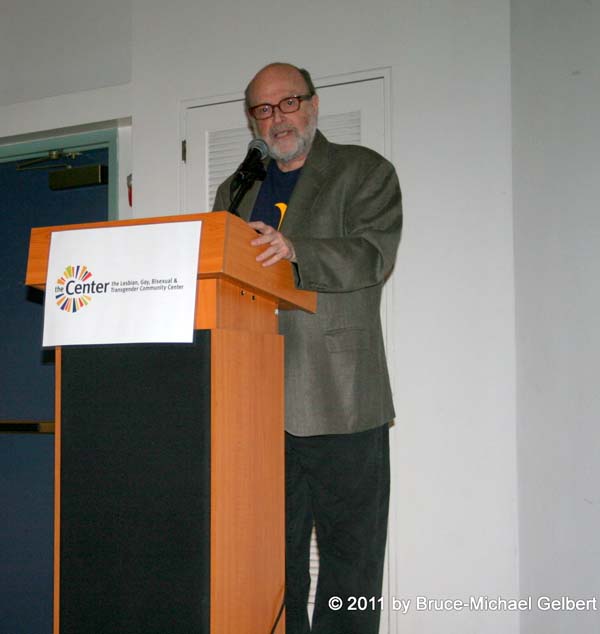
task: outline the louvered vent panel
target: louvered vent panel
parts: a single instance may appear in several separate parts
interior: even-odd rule
[[[319,127],[330,141],[343,144],[353,144],[357,145],[361,143],[360,111],[353,112],[320,116]]]
[[[213,131],[207,132],[208,164],[208,183],[210,209],[212,209],[218,186],[230,175],[234,172],[245,156],[250,138],[250,134],[247,127],[234,129]]]

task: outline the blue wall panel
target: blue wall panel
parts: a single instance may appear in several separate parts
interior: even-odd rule
[[[0,420],[54,420],[54,351],[42,351],[43,308],[42,295],[24,287],[30,227],[106,220],[108,216],[108,185],[52,192],[48,186],[48,170],[16,171],[17,162],[0,163],[0,235],[3,243],[0,253]],[[52,629],[53,462],[54,458],[54,436],[48,435],[0,434],[0,634],[49,634]],[[84,155],[69,163],[74,165],[108,163],[108,149],[85,150]]]

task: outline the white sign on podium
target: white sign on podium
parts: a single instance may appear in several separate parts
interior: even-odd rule
[[[46,287],[43,346],[51,346],[148,342],[187,343],[193,341],[193,332],[201,226],[201,221],[192,221],[108,228],[61,231],[52,233]]]

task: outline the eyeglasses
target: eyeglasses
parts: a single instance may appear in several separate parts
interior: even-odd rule
[[[266,120],[274,115],[275,108],[279,109],[281,113],[287,114],[295,112],[299,110],[302,101],[308,100],[312,98],[312,94],[306,95],[296,95],[287,97],[283,99],[277,104],[271,104],[265,103],[254,106],[248,109],[251,116],[257,120]]]

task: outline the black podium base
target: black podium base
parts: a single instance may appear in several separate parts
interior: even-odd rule
[[[197,331],[194,344],[161,344],[72,347],[62,349],[60,534],[60,633],[70,634],[209,634],[210,618],[210,331]]]

